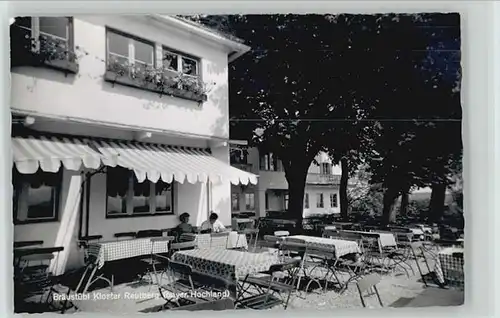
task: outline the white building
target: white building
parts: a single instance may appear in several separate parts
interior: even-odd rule
[[[250,49],[239,41],[222,36],[216,32],[178,18],[152,15],[148,16],[102,16],[18,18],[11,27],[12,49],[11,88],[11,109],[13,116],[13,170],[15,241],[42,240],[45,247],[61,246],[65,249],[58,257],[58,270],[64,270],[81,264],[82,254],[76,243],[80,236],[101,235],[103,240],[113,240],[115,233],[151,229],[170,229],[178,224],[178,215],[183,212],[190,212],[192,225],[200,225],[212,210],[218,213],[223,224],[231,225],[230,184],[257,183],[256,176],[229,166],[228,64]],[[37,38],[31,47],[29,37]],[[208,84],[208,91],[200,83]]]
[[[257,148],[247,148],[237,141],[232,142],[231,163],[234,167],[259,175],[259,181],[257,185],[235,185],[231,186],[232,200],[232,211],[234,216],[242,213],[254,213],[258,217],[264,217],[269,212],[285,212],[288,208],[288,185],[282,163],[272,153],[260,154]],[[305,186],[304,209],[303,217],[321,214],[333,214],[340,213],[339,192],[341,169],[339,165],[333,165],[329,157],[324,153],[319,153],[315,158],[319,165],[313,163],[309,168]]]

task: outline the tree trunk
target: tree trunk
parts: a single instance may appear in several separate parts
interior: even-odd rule
[[[396,197],[397,199],[398,192],[390,188],[385,191],[383,199],[383,210],[381,223],[382,226],[386,226],[390,223],[394,222],[396,217],[394,208],[394,204]]]
[[[339,194],[340,198],[340,211],[342,220],[346,222],[348,221],[348,200],[347,191],[349,174],[348,167],[348,163],[347,158],[342,158],[341,161],[341,174]]]
[[[405,217],[407,216],[409,201],[409,193],[406,191],[404,191],[401,196],[400,211],[400,215]]]
[[[285,173],[288,184],[289,201],[287,214],[289,218],[297,221],[297,227],[302,228],[303,212],[303,206],[305,190],[305,186],[307,174],[307,168],[298,168],[293,166]]]
[[[435,184],[431,186],[432,191],[431,196],[429,207],[429,217],[432,222],[437,222],[439,223],[444,213],[444,208],[446,192],[446,186],[443,182],[438,184]]]

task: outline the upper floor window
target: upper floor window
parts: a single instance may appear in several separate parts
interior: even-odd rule
[[[62,170],[56,173],[51,173],[39,171],[34,174],[20,174],[17,170],[13,169],[13,176],[14,200],[13,204],[15,221],[20,222],[56,221],[58,217],[59,200],[62,181]]]
[[[12,65],[21,65],[34,62],[33,58],[35,55],[38,62],[45,63],[54,68],[62,69],[73,73],[77,73],[76,58],[76,54],[74,53],[73,24],[73,19],[70,17],[17,17],[11,28],[11,35]],[[34,53],[30,61],[27,60],[29,55],[25,55],[28,51]]]
[[[125,216],[142,215],[165,214],[174,214],[173,210],[174,195],[173,184],[164,182],[160,180],[155,183],[146,180],[140,184],[132,171],[121,167],[107,168],[106,184],[107,194],[107,199],[106,216]]]
[[[331,174],[331,164],[329,163],[321,163],[320,169],[320,173],[323,174]]]
[[[304,208],[309,209],[309,194],[307,193],[305,193],[304,202]]]
[[[177,52],[173,52],[173,50],[163,47],[163,68],[172,72],[196,78],[199,76],[199,59],[183,54]]]
[[[237,148],[231,148],[230,151],[230,163],[233,164],[246,164],[248,163],[247,158],[247,151],[243,149]]]
[[[335,208],[338,207],[337,195],[336,193],[332,193],[331,195],[330,193],[330,206],[331,208]]]
[[[129,72],[129,75],[133,75],[134,70],[138,71],[140,70],[144,71],[146,68],[154,66],[155,56],[155,48],[154,44],[145,40],[113,30],[107,29],[107,62],[109,67],[112,64],[119,64],[116,66],[121,66]]]

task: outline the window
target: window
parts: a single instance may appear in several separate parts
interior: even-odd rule
[[[108,67],[123,67],[128,68],[129,75],[132,75],[133,70],[144,70],[148,67],[153,67],[155,59],[155,47],[153,43],[116,31],[108,30],[107,31],[107,63]]]
[[[232,211],[239,211],[239,193],[233,193],[231,194],[232,198]]]
[[[199,60],[193,57],[188,56],[184,54],[179,53],[163,47],[163,68],[168,71],[189,76],[195,78],[199,77]]]
[[[284,207],[287,212],[288,210],[289,196],[290,195],[286,194],[284,196]]]
[[[318,193],[317,196],[317,208],[324,208],[324,200],[323,193]]]
[[[307,193],[305,193],[304,203],[304,207],[307,209],[309,209],[309,194]]]
[[[271,153],[267,153],[269,154],[262,155],[260,158],[260,168],[261,170],[270,171],[281,171],[281,163],[275,155]]]
[[[268,210],[269,208],[269,196],[267,192],[265,194],[265,209]]]
[[[331,164],[329,163],[322,163],[320,168],[321,172],[319,173],[324,174],[331,174]]]
[[[108,216],[152,215],[155,214],[173,214],[173,200],[174,196],[173,189],[173,185],[159,180],[156,184],[146,180],[140,184],[132,171],[121,167],[108,168],[106,184],[107,190],[107,207],[106,212]]]
[[[248,163],[247,158],[247,150],[243,149],[236,148],[232,148],[231,150],[230,148],[230,163],[233,164],[240,164],[244,165]]]
[[[255,210],[255,197],[254,193],[247,193],[246,192],[245,197],[246,210]]]
[[[330,204],[331,208],[336,208],[338,205],[337,199],[337,195],[336,193],[332,193],[331,195],[330,193]]]
[[[13,32],[21,32],[15,35],[17,36],[21,36],[25,39],[34,38],[32,39],[40,40],[34,43],[33,50],[37,52],[47,52],[48,56],[48,59],[61,59],[61,57],[67,59],[71,56],[67,53],[74,51],[73,36],[73,22],[71,17],[20,17],[15,20],[14,26],[16,27]]]
[[[21,174],[14,168],[13,173],[14,202],[13,203],[15,220],[20,222],[41,221],[56,221],[58,216],[58,212],[60,192],[62,181],[62,170],[56,173],[51,173],[39,171],[34,174]]]

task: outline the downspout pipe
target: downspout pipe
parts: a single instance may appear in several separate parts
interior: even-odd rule
[[[97,170],[93,172],[89,172],[86,174],[83,172],[81,172],[82,176],[85,175],[84,180],[83,180],[81,184],[80,195],[79,224],[79,232],[78,239],[81,240],[84,236],[82,235],[83,229],[83,217],[84,211],[83,204],[85,199],[86,209],[85,224],[86,222],[85,236],[88,236],[89,232],[89,214],[90,206],[89,208],[90,200],[90,191],[91,179],[94,175],[102,172],[106,168],[103,166]]]

